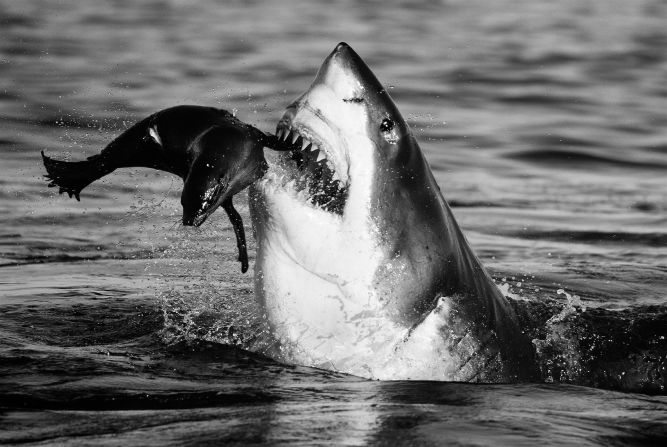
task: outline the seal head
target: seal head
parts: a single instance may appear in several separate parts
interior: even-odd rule
[[[263,176],[268,167],[262,152],[262,142],[252,138],[242,129],[232,126],[218,125],[201,134],[192,144],[192,152],[194,159],[186,179],[181,196],[181,202],[183,209],[183,224],[199,226],[220,206],[229,201],[235,195]]]

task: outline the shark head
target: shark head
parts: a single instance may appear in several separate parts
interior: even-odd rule
[[[255,269],[255,292],[278,339],[284,344],[280,354],[285,360],[377,377],[404,378],[409,376],[453,380],[464,376],[460,360],[471,356],[444,347],[434,355],[429,372],[388,372],[385,367],[399,350],[395,342],[408,335],[439,308],[442,296],[469,295],[477,298],[457,301],[454,313],[458,321],[427,329],[435,347],[454,339],[436,335],[442,330],[467,335],[474,326],[485,340],[489,327],[502,332],[502,316],[510,314],[497,289],[469,247],[439,189],[412,132],[386,90],[361,58],[346,43],[340,43],[323,63],[309,89],[288,106],[277,126],[277,138],[293,146],[292,150],[273,155],[268,173],[251,187],[250,203],[257,245]],[[404,365],[420,364],[412,360],[405,360]],[[507,325],[515,332],[512,318]]]
[[[302,181],[305,176],[310,180],[299,184],[308,187],[309,200],[323,210],[347,217],[351,214],[367,211],[378,167],[400,162],[405,141],[412,138],[409,128],[387,92],[368,67],[350,46],[341,42],[324,62],[310,88],[288,107],[277,127],[277,135],[279,139],[292,143],[296,148],[289,156],[306,175],[297,175]]]
[[[424,259],[409,259],[403,264],[401,257],[434,257],[427,251],[436,247],[435,242],[423,253],[431,238],[441,239],[432,230],[438,223],[443,224],[436,231],[444,229],[443,200],[415,139],[387,91],[355,51],[347,44],[341,42],[324,61],[309,89],[288,106],[277,126],[277,138],[293,145],[293,151],[280,153],[270,171],[257,185],[261,205],[254,206],[261,251],[262,234],[272,241],[269,245],[282,247],[285,256],[313,275],[351,289],[360,288],[372,289],[372,282],[388,286],[382,275],[398,278],[391,270],[401,263],[403,270]],[[383,298],[399,318],[415,318],[427,304],[421,298],[431,292],[430,284],[423,293],[411,300],[396,302],[391,298]],[[428,267],[417,274],[428,275]]]

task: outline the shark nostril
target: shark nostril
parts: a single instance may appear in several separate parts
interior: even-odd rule
[[[336,46],[335,51],[337,52],[341,52],[349,49],[350,48],[348,44],[345,42],[341,42]]]

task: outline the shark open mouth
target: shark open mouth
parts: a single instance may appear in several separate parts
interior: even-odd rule
[[[293,184],[296,193],[314,205],[328,212],[342,215],[347,198],[349,186],[348,176],[343,167],[337,167],[331,156],[332,150],[327,148],[327,144],[316,137],[304,125],[293,126],[290,121],[284,118],[277,124],[276,136],[284,151],[280,158],[280,163],[287,173],[289,183]]]

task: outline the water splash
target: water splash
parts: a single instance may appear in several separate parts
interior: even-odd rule
[[[595,306],[588,307],[579,296],[562,288],[550,291],[541,287],[540,296],[531,293],[530,286],[513,292],[510,284],[504,282],[498,286],[516,310],[522,325],[535,347],[536,361],[543,380],[548,383],[569,383],[604,388],[631,390],[652,393],[664,393],[666,388],[667,368],[667,342],[664,329],[667,325],[667,313],[662,306],[644,306],[621,310],[609,310]]]
[[[204,228],[181,227],[169,232],[168,245],[155,253],[151,270],[156,280],[158,302],[163,314],[164,326],[160,333],[162,340],[168,345],[199,343],[203,341],[239,347],[256,352],[264,352],[271,344],[268,326],[253,296],[252,276],[239,274],[233,248],[235,240],[231,229],[225,221],[224,225],[208,225]]]

